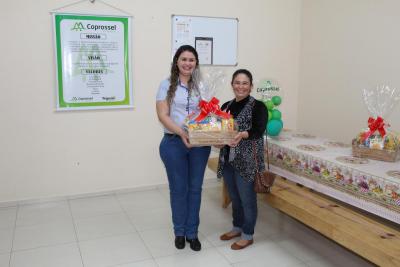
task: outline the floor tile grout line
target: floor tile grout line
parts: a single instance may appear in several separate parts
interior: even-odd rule
[[[44,225],[49,224],[55,222],[65,222],[65,218],[59,218],[50,220],[46,222],[38,222],[26,224],[18,224],[18,217],[17,219],[16,228],[33,227],[40,225]],[[55,201],[53,202],[45,202],[48,203],[56,203],[61,201]],[[31,205],[39,205],[43,203],[38,203],[36,204],[28,204]],[[19,208],[18,210],[19,214],[21,212]],[[24,204],[20,206],[26,206],[26,204]],[[68,206],[68,202],[66,201],[65,201],[67,205]],[[68,207],[68,211],[70,214],[70,211]],[[70,215],[70,219],[72,220],[72,218]]]
[[[141,230],[138,229],[135,224],[132,220],[130,215],[129,215],[130,213],[141,212],[148,212],[148,210],[133,211],[126,208],[124,206],[120,201],[118,197],[116,197],[117,200],[121,208],[128,218],[130,222],[133,226],[135,229],[137,233],[141,233],[141,232],[154,230],[159,229],[170,229],[170,227],[169,226],[165,226],[154,228],[141,229]],[[160,211],[165,209],[165,207],[157,207],[156,209],[152,209],[155,210]],[[156,187],[155,189],[149,190],[146,191],[152,191],[156,190],[161,196],[162,194]],[[171,209],[169,208],[171,207],[167,206],[168,209]],[[165,199],[162,195],[161,197],[164,199]]]
[[[230,265],[228,266],[233,266],[233,264],[223,255],[218,251],[217,247],[213,246],[214,247],[210,247],[202,249],[202,251],[208,250],[212,251],[213,250],[215,251],[216,249],[217,254],[218,254],[223,257],[222,258],[226,260],[226,262]],[[155,261],[158,267],[161,267],[156,260],[157,260],[170,257],[176,255],[180,255],[178,254],[170,254],[172,255],[167,255],[161,256],[156,258]],[[184,252],[179,254],[189,254],[193,252],[191,251]]]
[[[164,257],[168,257],[170,256],[177,255],[177,253],[173,253],[169,255],[165,255],[161,257],[157,257],[157,258],[152,254],[150,249],[147,245],[143,238],[141,233],[158,229],[170,229],[170,227],[165,227],[159,228],[159,227],[157,228],[140,230],[137,230],[138,233],[142,241],[146,247],[149,251],[154,261],[159,267],[159,265],[156,260],[156,259]],[[154,189],[160,194],[162,198],[167,200],[163,194],[159,189],[159,188]],[[119,201],[118,197],[117,200],[120,204],[122,209],[127,212],[120,202]],[[215,248],[213,244],[205,237],[205,238],[211,245],[211,246]],[[133,223],[128,214],[127,215],[133,225]],[[201,233],[200,230],[199,232]],[[205,236],[204,234],[203,236]]]
[[[119,211],[118,213],[111,213],[98,215],[77,219],[74,218],[72,212],[72,208],[71,211],[71,215],[73,219],[73,222],[83,220],[89,219],[97,217],[113,215],[118,214],[123,214],[127,217],[129,224],[133,226],[134,232],[123,233],[106,235],[107,236],[102,236],[85,240],[79,240],[77,237],[77,240],[78,244],[84,242],[92,241],[93,240],[97,240],[105,238],[120,236],[133,234],[134,233],[138,233],[138,231],[131,221],[129,217],[121,205],[117,197],[115,196],[113,196],[116,200],[122,211],[123,212]]]
[[[137,230],[138,233],[141,233],[151,231],[160,230],[171,229],[171,227],[169,226],[158,226],[160,227],[155,227],[143,229],[141,230]]]
[[[216,247],[218,246],[215,246],[215,248],[218,254],[222,256],[232,267],[234,263],[232,262],[221,252],[220,251],[218,248],[218,247],[223,247],[221,246]]]
[[[81,261],[83,267],[85,266],[83,259],[82,253],[78,237],[78,233],[77,232],[75,219],[73,215],[71,205],[70,200],[67,201],[70,213],[72,219],[73,227],[74,227],[75,239],[77,243],[78,250],[80,255]]]
[[[16,208],[16,212],[15,216],[13,232],[12,237],[10,253],[9,258],[9,267],[11,266],[11,261],[14,248],[14,243],[16,231],[18,215],[19,211],[19,206],[21,205],[17,205]]]
[[[115,212],[102,214],[98,214],[93,216],[85,217],[77,219],[75,220],[78,221],[94,218],[97,217],[106,216],[120,214],[124,213],[120,211],[119,212]]]
[[[121,263],[119,263],[111,265],[105,266],[108,267],[117,267],[123,265],[134,263],[137,263],[145,261],[152,260],[155,262],[155,259],[145,259],[143,260],[132,261]]]
[[[77,221],[93,218],[97,217],[104,216],[119,214],[125,214],[125,211],[123,207],[119,201],[118,196],[117,198],[118,193],[114,192],[113,192],[106,195],[96,196],[84,197],[77,199],[71,199],[67,201],[71,202],[69,201],[82,200],[89,199],[102,198],[107,197],[107,198],[111,197],[117,202],[119,207],[122,210],[117,211],[103,212],[102,213],[86,217],[78,218],[73,218]],[[72,212],[72,206],[71,208],[71,214]],[[145,190],[148,191],[150,190]]]
[[[182,252],[170,254],[168,255],[164,255],[157,257],[155,257],[155,260],[158,259],[168,258],[172,256],[180,255],[184,255],[187,254],[194,255],[192,254],[193,252],[196,256],[198,252],[199,253],[200,253],[206,250],[210,250],[215,248],[211,247],[205,248],[202,248],[200,252],[194,251],[187,249],[186,245],[184,249],[180,250]]]
[[[306,265],[307,267],[309,262],[297,256],[289,250],[284,247],[277,242],[274,241],[275,244],[281,248],[290,255],[301,262],[302,263]]]
[[[128,235],[132,235],[136,233],[140,233],[136,231],[134,232],[124,233],[114,234],[103,236],[98,237],[85,240],[78,241],[77,243],[83,243],[97,240],[109,238],[114,237],[119,237]],[[69,242],[72,243],[76,243],[74,242]],[[67,242],[66,244],[68,244]]]
[[[127,212],[124,208],[119,199],[116,194],[115,197],[115,198],[118,203],[120,207],[123,211],[128,220],[135,230],[137,234],[147,251],[150,255],[153,260],[154,262],[155,260],[155,259],[150,249],[139,232],[137,228],[132,221]]]
[[[101,217],[108,217],[121,216],[127,216],[125,212],[123,210],[117,213],[103,214],[101,214],[92,216],[83,218],[75,219],[74,219],[76,223],[80,223],[89,220],[99,219]],[[85,240],[81,240],[79,241],[83,241]],[[135,231],[137,230],[135,229],[134,229]],[[130,224],[130,221],[129,222]]]
[[[47,248],[51,247],[60,246],[71,244],[75,244],[78,243],[74,241],[72,242],[65,242],[53,244],[47,245],[42,245],[34,247],[21,249],[12,251],[14,254],[17,253],[25,252],[30,250],[34,250],[43,248]]]
[[[134,224],[129,215],[127,210],[124,207],[120,201],[120,200],[117,196],[117,194],[114,195],[116,196],[114,196],[117,202],[123,213],[127,218],[130,224],[131,224],[137,234],[139,232],[137,228]]]
[[[231,266],[233,266],[233,262],[232,264],[227,257],[219,251],[218,246],[213,244],[213,242],[203,234],[208,242],[209,242],[216,251],[217,253],[218,254],[224,258],[228,263]],[[200,231],[199,231],[200,233],[202,232]]]
[[[63,243],[48,245],[41,246],[33,248],[18,250],[14,251],[16,230],[17,230],[17,223],[22,211],[18,205],[15,212],[14,227],[12,237],[11,251],[9,255],[9,267],[11,266],[12,255],[21,251],[25,251],[35,249],[46,247],[51,247],[58,246],[66,244],[76,244],[73,242]],[[156,265],[159,266],[161,265],[156,260],[164,257],[168,257],[173,255],[177,255],[176,253],[170,255],[159,257],[155,257],[151,252],[145,241],[141,234],[143,232],[157,229],[161,228],[147,229],[139,231],[134,224],[119,200],[115,193],[113,195],[121,209],[123,214],[128,217],[129,225],[130,223],[138,234],[141,241],[151,256],[151,258]],[[245,263],[251,259],[230,263],[229,259],[217,248],[224,246],[218,246],[211,242],[209,238],[208,238],[199,231],[210,244],[210,247],[203,250],[210,249],[216,249],[218,254],[222,256],[227,262],[231,266],[240,263]],[[68,201],[68,206],[74,228],[75,238],[80,254],[82,263],[84,266],[82,254],[80,247],[80,242],[78,238],[77,227],[76,221],[72,213],[72,209],[71,205],[70,200],[66,200]],[[281,244],[275,241],[272,242],[291,255],[297,260],[303,264],[307,266],[312,262],[317,261],[315,260],[306,261],[302,259],[304,257],[299,257],[292,254],[290,250],[286,248]],[[295,233],[292,231],[297,229],[295,228],[289,227],[285,227],[279,230],[283,233],[284,231],[293,240]],[[268,234],[261,231],[266,237],[273,237],[279,235],[279,233],[272,233]],[[126,234],[108,235],[111,236],[118,236],[127,235],[131,233],[124,233]],[[131,262],[138,262],[143,261],[150,260],[150,258]],[[151,189],[153,190],[161,194],[162,194],[159,189]],[[287,226],[291,226],[291,222],[287,221]],[[287,220],[286,216],[284,216],[283,220]],[[294,221],[297,223],[301,223],[302,222]],[[299,231],[304,232],[300,228]],[[93,218],[92,216],[87,218]]]
[[[340,246],[341,245],[337,244],[331,240],[328,239],[321,234],[316,231],[317,230],[312,229],[311,230],[317,234],[318,234],[318,239],[319,239],[323,240],[321,238],[325,239],[328,243],[332,243],[331,244]],[[286,233],[290,239],[291,240],[296,240],[296,236],[295,233],[292,232],[292,230],[282,229],[282,231]],[[293,254],[293,256],[307,265],[311,262],[316,261],[316,259],[309,259],[309,260],[298,257]],[[291,251],[286,248],[281,244],[278,242],[276,242],[277,245],[289,253],[291,253]],[[300,221],[296,221],[296,223],[301,225],[302,224]],[[284,214],[286,216],[289,218],[292,218],[288,216]],[[304,232],[304,230],[301,230],[301,232]],[[347,248],[342,247],[345,249]],[[360,257],[357,255],[356,255],[356,256]]]
[[[297,256],[288,249],[286,248],[278,242],[274,241],[275,244],[281,248],[286,252],[301,262],[308,266],[308,263],[312,261],[314,260],[312,260],[308,261],[301,258]],[[289,233],[285,231],[291,239],[292,240],[293,238],[293,234],[289,232]]]
[[[245,260],[236,262],[232,262],[217,248],[225,247],[223,246],[214,246],[217,251],[217,253],[221,255],[231,266],[235,266],[233,265],[239,263],[244,263],[248,261],[249,260]],[[268,236],[272,235],[274,234],[267,234],[261,231],[261,232],[264,236],[268,238]],[[305,262],[301,260],[296,257],[294,258],[298,259],[301,262],[305,264],[306,264]],[[275,244],[275,241],[274,242]],[[229,247],[229,244],[228,245]],[[286,249],[285,250],[286,252]]]
[[[116,199],[118,202],[122,210],[128,215],[132,212],[149,212],[149,210],[143,209],[144,210],[140,209],[136,210],[137,209],[131,209],[130,206],[132,205],[128,204],[123,204],[117,196],[121,194],[116,194]],[[155,191],[159,194],[162,199],[166,200],[162,193],[156,188],[155,188],[151,190],[146,190],[146,192]],[[157,207],[152,209],[155,210],[161,210],[167,207],[167,208],[170,206],[168,205],[165,207]],[[135,192],[132,192],[128,194],[131,194]],[[143,192],[145,191],[141,191],[139,192]],[[150,211],[152,211],[151,209]]]
[[[161,188],[157,188],[157,191],[161,194],[162,198],[163,198],[167,201],[169,202],[170,201],[170,197],[165,196],[161,191],[162,188],[160,187]],[[169,189],[168,190],[169,192]]]

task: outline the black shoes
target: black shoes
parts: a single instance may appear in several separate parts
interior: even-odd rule
[[[190,248],[195,251],[200,251],[201,249],[201,244],[198,238],[190,239],[186,238],[186,241],[190,244]]]
[[[183,236],[176,236],[175,239],[175,246],[177,249],[181,249],[185,248],[185,237]]]
[[[195,251],[200,251],[201,249],[201,244],[198,238],[190,239],[186,238],[186,243],[187,241],[190,245],[190,248]],[[183,236],[176,236],[175,239],[175,247],[178,249],[184,249],[185,247],[185,237]]]

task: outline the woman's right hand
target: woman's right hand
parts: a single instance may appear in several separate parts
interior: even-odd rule
[[[218,149],[222,149],[225,145],[214,145],[212,146]]]
[[[190,144],[189,140],[189,137],[187,133],[185,132],[187,131],[182,130],[180,134],[179,134],[183,142],[187,148],[190,148],[194,147]]]
[[[166,129],[167,129],[171,132],[176,134],[180,136],[183,142],[187,148],[191,148],[192,146],[189,142],[188,134],[187,134],[185,130],[184,130],[174,123],[170,117],[169,112],[169,106],[166,100],[161,100],[163,101],[157,101],[156,104],[157,114],[160,121]]]

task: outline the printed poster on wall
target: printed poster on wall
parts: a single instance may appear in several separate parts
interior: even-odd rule
[[[130,17],[70,14],[53,14],[55,37],[55,45],[57,73],[57,110],[99,109],[112,108],[127,108],[132,107],[132,89],[130,55]]]

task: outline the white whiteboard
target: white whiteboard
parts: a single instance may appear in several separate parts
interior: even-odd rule
[[[210,17],[190,16],[172,15],[172,57],[181,45],[191,45],[196,48],[196,49],[199,54],[199,60],[201,65],[237,65],[238,27],[238,18],[224,18]]]

